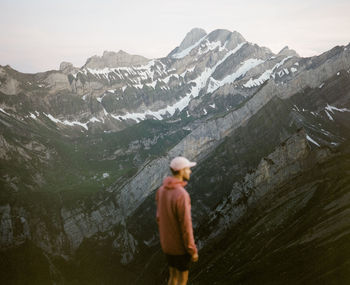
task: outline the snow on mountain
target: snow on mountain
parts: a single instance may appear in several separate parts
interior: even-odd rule
[[[46,113],[55,114],[60,120],[54,122],[68,126],[81,126],[88,130],[87,124],[95,124],[92,129],[101,128],[110,130],[112,125],[116,129],[121,129],[130,124],[138,123],[149,118],[160,120],[179,114],[187,108],[186,117],[200,117],[204,108],[211,115],[225,111],[233,107],[238,101],[234,100],[232,105],[215,103],[216,93],[224,94],[229,97],[233,94],[248,98],[254,94],[259,86],[271,79],[282,84],[289,81],[292,76],[298,76],[306,67],[309,62],[301,61],[295,52],[286,47],[277,55],[273,55],[270,50],[247,42],[239,33],[225,30],[216,30],[208,34],[203,30],[194,28],[185,38],[178,48],[164,58],[150,60],[120,51],[118,53],[106,52],[100,57],[91,57],[84,66],[79,69],[66,62],[62,63],[60,67],[62,74],[37,75],[35,79],[27,77],[24,84],[36,92],[40,86],[51,94],[68,92],[75,95],[61,101],[73,99],[77,102],[51,112],[49,105],[56,104],[53,99],[48,100],[48,105],[36,109]],[[0,91],[10,94],[20,91],[23,85],[20,81],[15,83],[0,85]],[[34,111],[34,108],[26,111],[26,115]],[[211,93],[208,98],[204,99],[205,95]],[[84,115],[75,116],[77,112]],[[216,108],[210,108],[214,103]]]
[[[209,92],[213,92],[223,85],[232,83],[238,78],[245,75],[249,70],[264,62],[264,60],[258,59],[249,59],[242,63],[241,64],[241,65],[236,72],[232,74],[227,76],[222,80],[216,80],[212,78],[210,80],[209,86],[207,91]]]
[[[275,65],[272,69],[269,69],[267,70],[256,79],[250,78],[249,81],[242,85],[245,87],[249,88],[258,86],[262,84],[272,76],[273,77],[275,76],[274,71],[284,64],[287,60],[291,58],[291,56],[286,56],[288,57],[283,58],[283,60]]]
[[[186,56],[196,47],[207,37],[205,36],[199,40],[195,43],[189,47],[179,52],[172,55],[172,57],[178,59],[182,58]]]

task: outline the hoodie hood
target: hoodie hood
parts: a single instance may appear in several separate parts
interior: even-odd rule
[[[183,187],[187,185],[187,183],[186,181],[182,181],[177,178],[176,178],[172,176],[168,176],[163,180],[163,184],[164,188],[169,190],[172,189],[173,189],[179,186]]]

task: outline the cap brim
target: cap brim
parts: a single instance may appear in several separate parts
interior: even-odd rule
[[[193,167],[197,165],[197,163],[195,162],[190,162],[189,165],[189,167]]]

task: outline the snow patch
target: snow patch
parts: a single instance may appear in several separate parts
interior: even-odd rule
[[[320,145],[308,135],[306,136],[307,140],[311,142],[319,147],[320,147]]]
[[[330,120],[334,121],[333,117],[326,111],[328,110],[325,110],[325,111],[327,115]]]
[[[4,110],[5,109],[0,108],[0,111],[4,113],[5,113],[5,114],[10,116],[11,115]]]
[[[100,120],[95,117],[93,117],[88,121],[93,123],[94,122],[102,122]]]
[[[291,70],[293,73],[297,72],[297,69],[293,67],[291,67]]]
[[[282,77],[284,75],[284,71],[282,70],[278,72],[279,77]]]
[[[86,124],[76,121],[70,121],[66,120],[62,121],[54,117],[50,114],[48,114],[44,113],[44,115],[48,117],[49,119],[57,124],[58,123],[71,126],[77,125],[81,126],[87,130],[88,130],[87,123],[84,123]]]
[[[224,46],[221,45],[221,41],[214,42],[210,42],[206,39],[205,41],[201,43],[198,53],[198,55],[201,55],[213,50],[216,50],[214,49],[219,48],[219,51],[222,51],[227,48],[226,47],[227,42],[225,42]]]
[[[191,67],[193,68],[189,68],[179,75],[184,78],[184,76],[185,76],[187,72],[193,72],[195,68],[195,66]]]
[[[326,83],[322,83],[319,87],[321,89],[325,84]]]
[[[141,84],[132,85],[138,89],[142,89],[143,87],[143,85]]]
[[[188,55],[191,51],[192,50],[198,46],[206,37],[206,34],[205,36],[201,38],[201,39],[191,46],[187,48],[180,52],[176,53],[173,55],[171,56],[174,58],[179,59],[184,57]]]
[[[274,78],[273,72],[278,68],[284,64],[285,62],[286,61],[291,58],[291,56],[287,56],[289,57],[284,58],[271,69],[266,70],[259,78],[255,79],[250,78],[250,80],[244,84],[243,85],[244,87],[249,88],[250,88],[261,85],[262,84],[273,76]]]
[[[147,63],[148,64],[143,65],[128,67],[107,68],[99,69],[95,69],[87,68],[81,71],[87,75],[88,72],[92,74],[101,78],[103,77],[110,81],[110,77],[113,78],[117,77],[121,79],[125,79],[125,77],[129,77],[131,75],[135,77],[134,80],[136,83],[140,84],[141,80],[149,80],[149,79],[153,80],[154,73],[157,72],[162,76],[162,71],[159,71],[156,63],[159,62],[163,65],[160,61],[152,60]],[[114,92],[112,90],[108,90],[110,92]]]
[[[213,104],[209,104],[210,107],[215,108],[215,103]]]
[[[146,116],[152,116],[159,120],[161,120],[163,119],[161,115],[165,115],[166,113],[167,112],[162,112],[162,110],[154,112],[150,110],[148,110],[142,113],[128,113],[125,115],[117,115],[111,114],[112,117],[120,121],[130,119],[135,120],[137,124],[138,123],[142,120],[146,120]]]
[[[333,113],[334,115],[334,111],[345,112],[350,112],[350,110],[346,108],[339,109],[339,108],[332,106],[328,104],[327,105],[325,108],[327,110]]]
[[[153,88],[154,90],[157,83],[158,80],[157,80],[151,83],[146,83],[146,85]]]
[[[104,93],[102,97],[97,97],[96,99],[100,104],[102,101],[102,99],[107,95],[105,94]]]
[[[208,88],[208,92],[212,92],[216,90],[223,85],[232,83],[238,78],[245,75],[249,70],[264,62],[264,60],[258,59],[249,59],[244,62],[240,66],[237,71],[232,74],[227,76],[222,80],[221,81],[210,78],[210,80]]]

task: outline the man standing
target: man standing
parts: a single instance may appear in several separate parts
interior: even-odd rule
[[[190,167],[196,166],[196,162],[191,162],[187,159],[183,157],[175,157],[170,164],[170,169],[173,175],[165,178],[162,185],[158,190],[156,194],[157,210],[157,221],[159,230],[161,247],[166,256],[168,262],[170,278],[167,285],[183,285],[187,284],[189,268],[190,263],[198,261],[198,252],[194,240],[191,215],[191,203],[189,194],[184,188],[190,178],[191,172]]]

